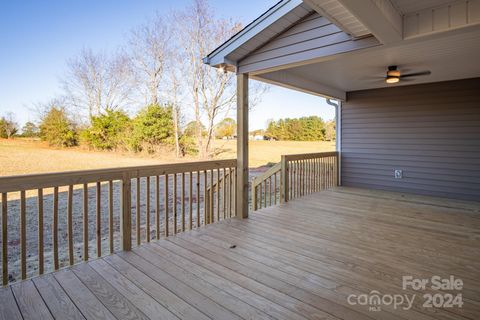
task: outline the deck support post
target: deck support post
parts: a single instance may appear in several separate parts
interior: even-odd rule
[[[237,168],[236,172],[237,176],[236,201],[236,216],[240,218],[248,218],[248,213],[249,198],[248,195],[249,178],[248,163],[248,125],[248,82],[249,78],[248,74],[237,74]]]

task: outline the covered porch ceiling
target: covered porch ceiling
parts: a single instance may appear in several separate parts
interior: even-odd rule
[[[252,74],[252,78],[318,95],[329,95],[342,99],[345,92],[368,89],[387,87],[392,85],[385,82],[387,67],[396,64],[402,73],[418,72],[427,70],[432,71],[430,75],[400,81],[394,86],[399,86],[426,83],[480,77],[480,35],[477,28],[472,28],[465,32],[452,32],[447,36],[432,36],[427,39],[406,41],[398,44],[376,46],[372,48],[337,55],[296,65],[278,67],[267,71],[263,70]]]
[[[385,78],[388,66],[396,65],[402,74],[428,71],[432,73],[427,76],[409,78],[393,85],[399,86],[480,77],[480,0],[429,0],[425,1],[395,0],[282,0],[247,27],[210,54],[204,61],[208,64],[239,73],[249,74],[251,78],[273,84],[317,95],[344,100],[348,91],[386,87]]]

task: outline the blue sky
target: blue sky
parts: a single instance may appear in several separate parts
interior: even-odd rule
[[[95,51],[111,51],[123,44],[130,30],[156,14],[187,6],[191,0],[103,0],[99,1],[87,0],[55,0],[41,1],[35,0],[12,1],[0,0],[0,116],[13,111],[16,115],[17,121],[21,124],[27,121],[36,120],[36,115],[29,110],[34,103],[43,102],[60,93],[60,85],[59,80],[66,68],[66,60],[78,54],[82,48],[91,48]],[[335,111],[320,98],[273,86],[250,115],[250,129],[264,128],[268,119],[273,119],[311,115],[318,115],[326,119],[332,119]],[[278,1],[276,0],[210,0],[211,5],[219,16],[236,18],[245,24],[250,22]]]

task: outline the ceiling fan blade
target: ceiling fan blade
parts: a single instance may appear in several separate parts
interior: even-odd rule
[[[431,73],[431,71],[423,71],[421,72],[412,73],[403,75],[399,76],[402,78],[410,77],[421,76],[430,75]]]

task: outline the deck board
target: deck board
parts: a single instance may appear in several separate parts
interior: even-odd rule
[[[427,320],[480,319],[480,203],[476,203],[353,188],[337,188],[297,199],[285,204],[259,210],[245,220],[230,219],[162,240],[143,245],[130,252],[123,252],[25,281],[0,289],[0,319],[49,319],[252,319],[419,319]],[[405,274],[420,278],[456,276],[464,281],[463,308],[424,308],[422,294],[436,292],[430,289],[422,291],[402,290],[402,278]],[[373,289],[383,294],[418,294],[410,311],[383,305],[380,311],[372,311],[366,306],[349,304],[347,298],[351,294],[369,294]]]
[[[14,297],[12,292],[11,287],[0,288],[0,320],[13,320],[22,319],[22,316]]]
[[[35,319],[54,319],[44,301],[41,297],[35,286],[31,280],[28,280],[21,283],[16,284],[12,286],[12,289],[20,311],[22,315],[24,320]]]
[[[70,299],[66,293],[54,278],[54,276],[50,274],[41,277],[37,277],[32,280],[40,294],[45,302],[53,317],[57,319],[70,319],[75,320],[86,319],[80,312],[75,305]]]

